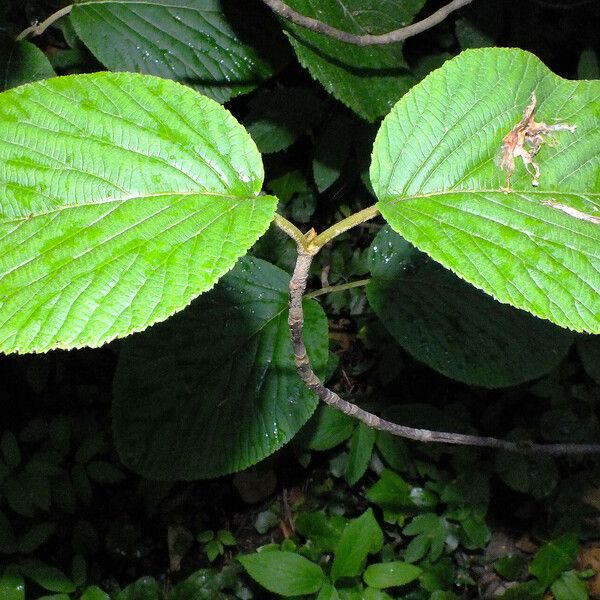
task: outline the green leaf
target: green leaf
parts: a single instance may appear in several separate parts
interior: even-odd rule
[[[32,580],[44,589],[51,592],[68,593],[74,592],[76,587],[72,581],[60,570],[36,559],[27,559],[18,564],[23,575]]]
[[[56,507],[74,515],[77,503],[76,491],[74,486],[67,474],[63,476],[53,479],[52,484],[52,502]]]
[[[444,518],[434,513],[427,513],[416,516],[403,530],[403,534],[411,536],[416,536],[409,544],[406,550],[405,557],[406,561],[412,563],[419,560],[428,554],[431,561],[434,562],[441,556],[446,538],[447,532],[447,525]]]
[[[559,537],[544,544],[536,553],[529,567],[530,573],[536,577],[542,585],[547,586],[557,579],[562,572],[572,568],[576,560],[578,545],[577,535],[571,533],[567,533]]]
[[[259,512],[256,518],[254,525],[254,527],[259,534],[264,535],[269,531],[277,526],[279,522],[279,516],[274,512],[270,510]]]
[[[584,369],[588,375],[598,383],[600,383],[600,336],[588,336],[580,338],[577,342],[577,349]]]
[[[538,499],[546,497],[552,492],[558,481],[558,473],[556,465],[552,457],[540,455],[524,455],[502,450],[497,453],[495,463],[496,471],[508,486],[517,491],[531,494]],[[523,437],[518,430],[508,437],[515,440]]]
[[[213,477],[245,468],[261,460],[289,441],[314,411],[317,400],[297,376],[287,322],[289,274],[259,259],[245,258],[215,288],[179,315],[141,335],[130,338],[122,347],[114,381],[113,423],[117,448],[125,465],[153,479],[193,479]],[[326,317],[316,301],[306,301],[305,306],[305,338],[316,373],[323,373],[327,360],[328,342]]]
[[[52,522],[43,522],[35,525],[24,534],[20,538],[18,542],[18,549],[21,554],[30,554],[46,542],[56,529],[56,524]]]
[[[545,588],[537,581],[528,581],[508,589],[501,597],[504,600],[542,600]]]
[[[578,79],[600,79],[600,62],[594,49],[590,48],[582,50],[577,67],[577,75]]]
[[[523,573],[525,565],[525,561],[523,556],[518,554],[511,554],[498,558],[494,563],[494,568],[498,574],[509,581],[513,581],[519,579]]]
[[[223,551],[223,546],[216,540],[212,540],[206,544],[204,549],[207,555],[208,560],[212,563]]]
[[[88,506],[92,500],[93,492],[89,476],[84,466],[78,464],[73,467],[71,471],[71,480],[76,493],[84,505]]]
[[[103,483],[115,483],[122,480],[126,477],[121,470],[114,465],[106,461],[93,461],[88,464],[86,468],[87,473],[92,480]]]
[[[454,586],[459,576],[457,567],[451,557],[442,557],[434,563],[428,560],[421,561],[419,566],[423,571],[418,584],[424,589],[432,593],[438,590],[449,590]]]
[[[301,431],[295,441],[312,450],[328,450],[340,444],[351,436],[356,424],[355,420],[342,412],[326,405],[320,405],[315,413]]]
[[[318,190],[321,194],[337,181],[341,174],[343,168],[350,153],[354,121],[345,115],[338,114],[331,119],[315,141],[315,146],[313,164],[313,176]]]
[[[349,448],[349,454],[345,477],[349,485],[353,485],[359,481],[365,473],[368,467],[370,462],[375,441],[375,430],[369,427],[363,423],[359,423],[355,429],[351,438]]]
[[[372,509],[368,509],[363,515],[348,522],[336,547],[330,575],[333,582],[343,577],[356,577],[361,573],[368,554],[376,554],[383,547],[383,533],[373,514]]]
[[[55,73],[46,55],[35,45],[26,41],[15,42],[10,39],[0,35],[0,92],[15,87],[32,82],[53,77]]]
[[[340,597],[336,589],[329,583],[325,583],[321,589],[318,596],[317,596],[316,600],[340,600]]]
[[[114,600],[158,600],[162,596],[158,582],[153,577],[143,577],[128,586],[114,597]]]
[[[395,471],[406,472],[410,466],[411,460],[407,445],[403,440],[391,434],[379,431],[377,435],[375,444],[382,457]]]
[[[229,600],[230,596],[219,593],[222,588],[221,582],[227,577],[225,568],[221,573],[212,569],[202,569],[197,571],[184,580],[177,584],[168,596],[168,600]],[[234,568],[238,569],[237,564]]]
[[[369,302],[386,327],[398,342],[414,357],[449,377],[474,385],[489,387],[512,386],[540,376],[557,366],[566,355],[574,339],[574,334],[522,311],[498,302],[457,277],[424,254],[417,251],[388,226],[381,230],[371,245],[369,256],[372,278],[367,288]]]
[[[231,532],[227,530],[219,530],[217,533],[218,540],[223,544],[227,546],[233,546],[237,545],[237,541]]]
[[[21,461],[21,455],[17,439],[13,433],[8,430],[4,432],[0,441],[0,445],[2,452],[2,457],[7,466],[11,469],[17,468]]]
[[[4,251],[0,267],[0,351],[27,352],[100,345],[116,337],[141,330],[181,309],[225,274],[267,228],[274,215],[276,198],[259,195],[264,171],[256,147],[242,127],[221,106],[176,83],[143,75],[103,73],[56,78],[11,90],[0,95],[0,193],[3,198],[0,229]]]
[[[390,470],[386,469],[380,473],[380,479],[368,490],[366,495],[369,500],[379,506],[386,511],[400,512],[408,507],[413,508],[414,504],[411,494],[412,487],[399,475]]]
[[[385,563],[376,563],[368,566],[363,575],[363,578],[366,584],[377,589],[384,589],[389,587],[405,585],[417,579],[422,572],[420,568],[411,564],[400,561],[394,561]]]
[[[96,586],[91,586],[86,589],[82,595],[80,600],[110,600],[109,595]]]
[[[595,423],[591,422],[587,416],[579,416],[571,410],[567,408],[551,409],[543,413],[540,424],[540,431],[545,439],[560,442],[579,442],[593,436],[592,432],[595,428]]]
[[[76,586],[80,587],[84,585],[87,581],[88,573],[87,563],[84,557],[80,554],[76,554],[73,558],[71,572],[72,578]]]
[[[5,512],[0,511],[0,553],[7,554],[11,554],[17,552],[17,545],[15,533],[11,523],[4,513]]]
[[[27,463],[26,472],[22,473],[20,477],[23,487],[34,505],[45,511],[50,510],[51,498],[51,480],[44,474],[29,472],[30,463]]]
[[[460,520],[460,526],[462,530],[460,533],[460,541],[465,548],[472,550],[485,547],[490,538],[491,533],[485,521],[483,516],[477,515],[471,511],[465,518]]]
[[[360,597],[359,595],[360,600],[393,600],[391,596],[381,590],[376,589],[369,587],[362,591]]]
[[[105,441],[104,432],[99,432],[92,434],[85,438],[77,450],[75,456],[76,463],[85,464],[102,452],[105,446]]]
[[[260,15],[249,18],[248,8],[244,2],[223,2],[219,0],[207,0],[191,3],[187,0],[82,0],[73,7],[71,19],[77,34],[101,63],[111,70],[145,73],[179,81],[222,103],[234,96],[251,90],[274,73],[285,56],[280,44],[274,44],[273,29],[267,20],[261,20],[261,30],[253,26]],[[260,53],[255,46],[261,40],[269,40]],[[265,58],[267,54],[275,60]]]
[[[382,215],[399,234],[456,274],[499,300],[576,331],[600,332],[600,226],[591,220],[600,218],[600,180],[597,160],[600,135],[598,126],[600,82],[570,82],[553,75],[539,60],[522,50],[492,48],[466,51],[427,77],[398,103],[384,121],[375,142],[370,176]],[[536,120],[551,123],[557,120],[577,126],[576,133],[558,132],[555,145],[544,144],[535,158],[542,172],[538,187],[532,187],[532,179],[520,162],[512,178],[510,193],[503,193],[504,172],[493,162],[504,138],[520,120],[534,90],[538,100]]]
[[[376,46],[357,46],[337,41],[327,36],[310,31],[286,21],[283,25],[301,64],[324,86],[326,90],[362,117],[372,121],[387,113],[393,105],[415,82],[414,76],[410,75],[402,54],[402,44],[391,44]],[[375,34],[386,33],[409,24],[424,4],[424,0],[407,0],[395,4],[392,11],[386,0],[341,0],[337,2],[323,2],[319,0],[288,0],[287,4],[302,14],[322,21],[338,29],[357,34]]]
[[[244,124],[252,137],[261,153],[272,153],[286,149],[291,145],[319,119],[321,112],[321,104],[311,88],[290,87],[266,91],[254,96],[249,102],[250,111],[244,120]]]
[[[588,600],[588,592],[585,583],[578,576],[577,572],[572,570],[562,573],[560,577],[551,585],[551,590],[555,600]]]
[[[35,513],[35,508],[33,504],[32,494],[24,487],[22,478],[20,477],[11,476],[4,482],[2,491],[8,504],[12,510],[25,517],[33,517]]]
[[[3,600],[25,600],[25,586],[23,578],[14,567],[7,567],[0,578],[0,597]]]
[[[460,600],[459,596],[450,591],[436,590],[430,596],[429,600]]]
[[[239,561],[252,578],[269,591],[285,596],[294,596],[315,593],[319,590],[325,581],[325,577],[321,567],[302,556],[291,552],[274,550],[237,557]]]
[[[455,33],[458,41],[462,49],[473,48],[478,48],[494,46],[494,39],[489,35],[483,32],[472,22],[465,18],[456,19],[455,26]]]
[[[340,539],[345,526],[344,519],[338,515],[326,516],[324,512],[320,511],[313,511],[309,512],[300,512],[295,518],[295,523],[296,531],[311,541],[311,545],[317,547],[322,553],[334,551]]]

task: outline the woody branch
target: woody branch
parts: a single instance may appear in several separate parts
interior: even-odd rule
[[[367,34],[361,35],[340,30],[318,20],[299,13],[280,0],[261,0],[281,17],[309,30],[317,32],[339,41],[359,46],[382,45],[404,41],[408,38],[418,34],[439,24],[453,12],[469,4],[474,0],[454,0],[424,19],[402,28],[397,29],[387,33],[378,35]]]
[[[408,427],[383,419],[345,400],[323,384],[312,369],[303,338],[303,300],[313,256],[318,252],[318,247],[311,248],[310,244],[298,244],[298,255],[290,285],[290,305],[288,323],[290,328],[293,351],[298,374],[308,388],[316,394],[323,402],[344,413],[355,418],[373,428],[403,438],[426,443],[436,443],[498,449],[519,453],[553,455],[600,454],[600,444],[539,444],[526,441],[511,441],[488,437],[438,431]]]

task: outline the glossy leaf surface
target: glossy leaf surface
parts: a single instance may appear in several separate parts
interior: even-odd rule
[[[55,73],[46,55],[35,45],[26,41],[15,42],[0,36],[0,92],[15,87],[28,83],[52,77]]]
[[[417,80],[410,74],[402,53],[402,44],[392,44],[376,46],[358,46],[338,41],[285,21],[286,31],[301,64],[324,86],[326,90],[362,117],[371,121],[387,113],[393,105]],[[392,6],[385,0],[344,0],[336,2],[323,2],[319,0],[290,0],[287,4],[302,14],[319,20],[341,30],[361,35],[386,33],[409,24],[424,4],[424,0],[406,0]]]
[[[192,2],[186,0],[83,0],[75,4],[71,14],[71,19],[78,35],[100,62],[113,71],[138,72],[176,80],[191,86],[200,92],[222,103],[237,94],[251,90],[274,73],[275,64],[256,49],[253,43],[265,38],[272,39],[273,31],[267,26],[260,36],[248,26],[248,19],[240,19],[248,10],[244,3],[216,0],[201,0]],[[271,46],[269,55],[278,59],[282,56],[282,51]],[[252,37],[252,45],[245,40]]]
[[[489,387],[512,386],[540,376],[557,366],[566,355],[574,339],[572,333],[526,312],[498,302],[458,277],[416,249],[387,226],[377,235],[370,249],[370,265],[372,277],[367,289],[369,302],[385,326],[399,343],[416,358],[449,377],[474,385]]]
[[[152,479],[194,479],[214,477],[246,468],[274,452],[293,437],[314,411],[317,401],[300,380],[295,369],[287,319],[289,276],[277,267],[258,259],[244,258],[213,290],[200,298],[182,313],[142,334],[130,338],[122,348],[114,385],[113,421],[117,448],[125,464]],[[311,358],[318,373],[322,373],[327,361],[328,342],[326,317],[316,301],[306,301],[305,306],[305,337]]]

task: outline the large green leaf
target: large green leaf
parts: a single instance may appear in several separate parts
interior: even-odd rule
[[[285,21],[286,31],[299,60],[324,87],[330,93],[362,117],[372,121],[387,113],[394,104],[416,81],[409,72],[402,54],[402,44],[392,44],[376,46],[357,46],[337,41],[327,36],[314,32]],[[304,15],[315,18],[341,30],[358,34],[375,34],[386,33],[409,24],[424,4],[424,0],[407,0],[391,4],[386,0],[339,0],[335,2],[324,2],[320,0],[288,0],[287,4]]]
[[[314,411],[317,401],[300,380],[295,369],[287,319],[289,276],[278,268],[259,259],[246,257],[210,292],[200,298],[186,310],[166,322],[128,340],[122,348],[114,382],[113,422],[117,447],[123,461],[133,469],[153,479],[195,479],[213,477],[242,469],[266,457],[291,439]],[[311,359],[321,375],[326,365],[328,348],[327,323],[321,307],[313,300],[305,303],[305,335]]]
[[[375,143],[370,177],[384,217],[403,237],[466,280],[502,301],[577,331],[600,332],[600,82],[566,81],[552,74],[540,61],[527,52],[513,49],[468,50],[427,77],[407,94],[384,120]],[[536,158],[542,172],[537,188],[521,162],[517,163],[509,194],[503,192],[504,174],[493,160],[505,136],[518,122],[535,89],[538,101],[536,120],[548,123],[559,121],[577,126],[576,132],[557,132],[555,145],[543,144]]]
[[[15,42],[0,35],[0,92],[27,83],[52,77],[56,75],[46,55],[35,45],[27,41]]]
[[[373,276],[367,288],[369,302],[386,327],[399,343],[416,358],[449,377],[475,385],[494,387],[515,385],[542,375],[554,368],[566,355],[574,339],[573,333],[533,316],[526,312],[498,302],[459,278],[417,250],[387,226],[377,235],[370,249],[370,267]]]
[[[111,339],[143,329],[183,308],[197,295],[209,289],[266,230],[274,214],[276,198],[258,195],[264,178],[261,159],[248,134],[222,106],[174,82],[143,75],[102,73],[49,79],[10,90],[0,95],[0,349],[5,352],[26,352],[99,345]]]
[[[285,597],[309,594],[317,592],[325,582],[325,576],[321,567],[302,556],[288,551],[272,550],[237,557],[250,576],[268,590]]]
[[[220,0],[79,0],[72,10],[71,19],[78,35],[100,61],[111,70],[137,72],[160,76],[184,83],[220,102],[225,102],[231,97],[250,90],[272,75],[284,56],[269,21],[256,16],[249,18],[245,0],[224,1]],[[268,51],[259,52],[255,46],[262,41],[269,44]],[[264,26],[260,29],[254,26],[258,18]]]

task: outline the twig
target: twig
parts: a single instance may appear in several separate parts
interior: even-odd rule
[[[305,28],[322,34],[337,40],[358,46],[381,45],[404,41],[406,39],[422,32],[440,23],[453,12],[466,5],[470,4],[473,0],[454,0],[428,17],[422,20],[402,28],[384,34],[376,35],[367,34],[363,35],[355,34],[340,30],[314,18],[308,17],[297,12],[280,0],[264,0],[262,1],[281,17]]]
[[[294,240],[299,248],[305,248],[307,242],[307,238],[304,233],[293,224],[284,217],[276,213],[275,218],[273,222],[278,228],[286,234],[293,240]]]
[[[363,279],[350,282],[344,284],[329,286],[324,286],[321,288],[305,295],[304,297],[308,299],[318,297],[322,295],[343,291],[367,285],[371,279]]]
[[[303,309],[302,304],[308,276],[314,253],[302,249],[299,253],[290,285],[290,299],[289,324],[297,372],[308,388],[316,394],[322,401],[336,409],[363,422],[370,427],[397,436],[421,442],[432,442],[499,449],[520,453],[554,455],[593,454],[600,453],[600,444],[539,444],[522,441],[515,442],[494,438],[413,428],[390,422],[364,410],[354,404],[347,402],[323,384],[312,370],[303,339]]]
[[[314,256],[322,247],[334,238],[348,230],[369,220],[379,215],[379,210],[376,205],[372,205],[336,223],[315,237],[310,243],[307,248]]]
[[[55,12],[42,22],[38,24],[30,26],[24,30],[16,37],[16,41],[21,41],[30,36],[38,36],[45,32],[47,28],[57,21],[71,12],[73,5],[69,5]]]

